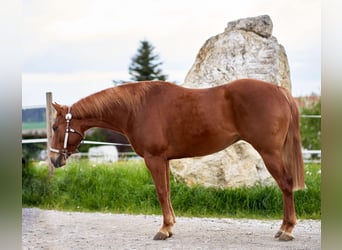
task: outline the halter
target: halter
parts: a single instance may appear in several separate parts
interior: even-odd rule
[[[50,149],[51,152],[58,153],[64,156],[65,159],[67,159],[70,154],[77,152],[77,150],[73,151],[68,151],[67,147],[69,134],[71,131],[71,133],[75,133],[79,135],[84,139],[83,134],[78,131],[70,127],[70,122],[72,118],[71,109],[72,108],[68,107],[68,112],[65,116],[66,122],[66,128],[64,140],[63,149],[59,149],[51,148]]]

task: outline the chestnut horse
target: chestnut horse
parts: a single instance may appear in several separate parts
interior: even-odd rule
[[[294,203],[294,190],[304,188],[304,173],[299,126],[299,113],[294,100],[286,89],[273,84],[251,79],[242,79],[220,86],[203,89],[192,89],[181,87],[171,83],[159,81],[148,81],[136,83],[128,83],[124,85],[103,90],[82,99],[70,106],[53,105],[57,112],[56,118],[53,127],[54,133],[49,154],[54,167],[60,167],[66,164],[67,158],[76,151],[79,144],[83,139],[85,131],[93,127],[99,127],[114,130],[126,136],[137,154],[144,158],[147,167],[151,173],[162,210],[163,218],[163,225],[153,239],[162,240],[172,236],[175,217],[170,198],[170,173],[169,160],[187,157],[203,156],[219,151],[240,140],[244,140],[250,143],[260,154],[268,170],[276,181],[283,194],[283,222],[275,237],[284,241],[293,239],[292,231],[296,223],[296,219]]]

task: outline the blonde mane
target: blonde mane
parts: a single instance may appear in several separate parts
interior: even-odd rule
[[[115,112],[118,105],[126,109],[128,113],[130,110],[133,114],[137,113],[139,109],[144,105],[147,93],[153,88],[165,83],[158,82],[156,81],[151,82],[147,81],[145,82],[133,83],[129,83],[116,87],[109,88],[93,94],[80,100],[72,105],[72,113],[75,118],[87,118],[96,117],[100,118],[111,113]]]

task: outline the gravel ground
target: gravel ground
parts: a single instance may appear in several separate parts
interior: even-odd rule
[[[296,238],[290,242],[281,242],[273,238],[281,222],[280,220],[223,219],[207,218],[192,218],[178,217],[173,237],[163,241],[153,241],[153,237],[160,227],[162,220],[161,216],[134,215],[101,213],[65,212],[50,210],[43,210],[36,208],[22,208],[22,249],[131,249],[195,249],[199,250],[206,249],[256,249],[321,249],[321,220],[299,220],[293,232]]]

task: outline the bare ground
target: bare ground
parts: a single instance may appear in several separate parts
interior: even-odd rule
[[[212,250],[217,249],[304,249],[321,249],[321,220],[299,220],[297,225],[293,232],[296,238],[290,242],[281,242],[273,238],[281,222],[280,220],[223,219],[207,218],[192,218],[178,217],[173,237],[163,241],[153,241],[153,237],[160,227],[162,220],[162,216],[131,215],[103,213],[63,212],[51,210],[43,210],[36,208],[22,208],[22,249],[130,249],[208,249]]]

